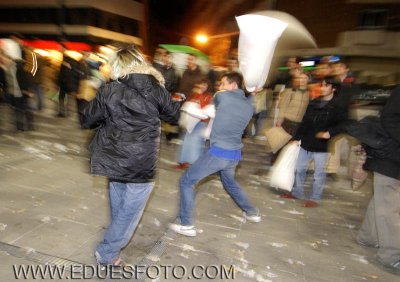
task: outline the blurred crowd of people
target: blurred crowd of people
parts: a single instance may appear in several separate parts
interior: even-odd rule
[[[312,72],[304,69],[297,58],[288,58],[287,71],[281,72],[277,79],[252,93],[244,92],[237,59],[233,58],[224,72],[220,73],[211,68],[205,72],[200,69],[196,54],[187,54],[186,68],[181,76],[177,74],[172,55],[167,49],[157,48],[151,61],[133,47],[114,49],[114,56],[111,60],[111,79],[102,69],[103,61],[95,60],[89,52],[82,52],[79,61],[65,53],[56,76],[57,92],[57,117],[63,118],[74,112],[80,114],[80,127],[85,128],[95,128],[104,122],[105,126],[100,128],[91,146],[93,172],[110,177],[111,201],[117,201],[112,204],[113,221],[121,220],[116,213],[126,213],[130,219],[123,222],[124,228],[111,224],[104,240],[97,246],[96,257],[100,264],[120,264],[119,252],[129,241],[153,187],[153,180],[159,142],[159,126],[163,132],[168,144],[175,143],[182,144],[176,156],[176,168],[186,170],[180,181],[181,198],[179,220],[171,225],[172,230],[187,236],[196,236],[193,220],[193,188],[200,180],[213,173],[218,172],[226,189],[244,213],[244,217],[253,222],[259,222],[261,218],[258,209],[251,204],[234,178],[236,166],[241,158],[242,137],[252,137],[271,145],[272,139],[282,139],[272,149],[272,166],[281,153],[281,149],[288,143],[294,143],[300,146],[295,172],[295,181],[291,192],[282,194],[283,199],[300,199],[304,207],[315,208],[320,205],[327,176],[336,181],[342,162],[350,166],[352,149],[362,143],[345,130],[350,118],[349,111],[353,96],[359,95],[360,89],[345,60],[331,60],[330,56],[322,58]],[[400,269],[400,220],[398,214],[400,188],[400,162],[390,157],[376,154],[368,157],[364,167],[374,171],[374,197],[371,201],[359,238],[360,244],[378,247],[378,260],[388,268]],[[43,60],[17,37],[11,37],[9,43],[18,48],[17,55],[13,57],[6,48],[0,48],[0,84],[2,101],[10,105],[15,114],[15,126],[18,131],[34,130],[34,112],[42,110],[46,105],[43,84]],[[393,104],[385,106],[382,116],[389,135],[400,144],[400,139],[397,125],[399,121],[399,92],[397,87],[390,100]],[[140,206],[133,214],[123,208],[115,208],[121,203],[116,200],[122,197],[132,199],[130,204]],[[310,195],[306,195],[304,185],[312,161],[313,178]],[[101,149],[106,139],[120,137],[111,141],[117,145],[105,153]],[[109,166],[111,160],[123,163],[119,158],[127,156],[130,167],[115,165]],[[144,150],[149,154],[145,156],[134,153]],[[343,150],[347,152],[346,160],[341,160]],[[140,134],[126,134],[130,131],[140,130]],[[140,191],[141,201],[134,200]],[[146,159],[146,166],[137,164]],[[110,240],[118,240],[114,247]],[[125,196],[120,195],[122,188],[125,192]],[[283,135],[275,134],[280,131]]]
[[[291,192],[282,194],[283,198],[301,200],[302,206],[309,208],[317,208],[322,200],[327,175],[333,181],[337,181],[342,163],[348,167],[348,177],[354,177],[355,162],[359,170],[365,168],[374,171],[374,196],[370,204],[357,240],[359,244],[378,248],[377,255],[379,262],[392,271],[400,271],[400,252],[398,238],[400,221],[395,211],[399,204],[400,165],[398,158],[378,153],[358,156],[353,154],[363,141],[353,137],[346,126],[355,121],[350,113],[355,97],[359,96],[361,90],[345,59],[328,56],[322,58],[313,70],[307,70],[301,66],[299,58],[288,58],[287,63],[287,71],[281,73],[275,81],[252,93],[246,93],[253,106],[253,116],[247,127],[242,133],[242,137],[254,137],[268,143],[268,138],[281,138],[266,134],[271,127],[280,127],[290,138],[280,144],[272,158],[272,166],[281,149],[288,142],[299,144],[300,149],[295,168],[295,180]],[[170,53],[165,50],[158,50],[155,57],[162,56],[162,63],[155,61],[154,65],[175,88],[170,89],[173,98],[183,103],[181,115],[181,119],[189,113],[196,121],[189,127],[186,120],[175,127],[175,139],[179,136],[183,141],[176,168],[187,170],[181,178],[181,202],[180,221],[171,225],[171,229],[178,233],[188,236],[196,236],[191,215],[191,197],[188,190],[206,175],[204,162],[209,161],[203,156],[212,154],[213,147],[212,138],[207,133],[209,127],[213,128],[213,118],[199,114],[197,109],[205,109],[210,104],[215,103],[221,89],[220,78],[215,72],[202,73],[196,63],[196,55],[188,55],[187,68],[179,79],[170,74],[172,67]],[[384,126],[396,145],[391,154],[398,154],[400,139],[398,130],[393,127],[395,122],[399,122],[398,115],[398,106],[399,87],[393,90],[389,101],[397,105],[386,105],[382,111],[382,118],[386,116]],[[309,168],[314,172],[309,196],[305,191],[305,179]],[[232,59],[228,70],[239,71],[237,60]],[[247,203],[253,217],[258,217],[254,207]],[[236,122],[225,124],[233,130]],[[197,107],[193,108],[192,103],[198,103]],[[363,172],[364,182],[367,174]],[[225,182],[223,187],[230,187]],[[268,123],[268,118],[274,121]],[[238,205],[243,209],[239,200]]]
[[[0,101],[10,106],[14,112],[14,120],[15,126],[18,131],[29,131],[34,129],[34,112],[41,111],[45,108],[46,100],[50,92],[46,82],[52,79],[56,89],[51,98],[58,103],[57,112],[57,117],[66,117],[71,110],[75,112],[83,107],[92,99],[96,96],[96,92],[99,87],[107,81],[107,74],[101,70],[102,62],[92,58],[90,52],[80,52],[80,60],[66,53],[67,50],[61,42],[62,49],[62,59],[56,67],[46,58],[35,52],[30,46],[26,45],[20,35],[17,34],[1,40],[0,53]],[[76,107],[73,105],[76,100]]]

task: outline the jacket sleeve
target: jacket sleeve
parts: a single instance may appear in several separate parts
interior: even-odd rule
[[[18,84],[22,92],[23,91],[32,91],[32,78],[31,74],[25,71],[24,67],[24,63],[18,61],[17,66],[16,76]]]
[[[400,85],[393,90],[391,95],[382,111],[381,116],[381,121],[382,125],[390,136],[400,144],[400,125],[399,127],[400,121]]]
[[[95,99],[94,99],[85,107],[79,112],[79,117],[82,128],[93,129],[103,124],[108,116],[108,112],[104,100],[104,93],[107,88],[107,84],[99,89]]]
[[[215,93],[213,97],[213,101],[212,101],[214,104],[217,109],[221,101],[221,98],[222,100],[224,95],[226,91],[227,90],[220,90]]]
[[[302,120],[295,134],[292,139],[293,140],[297,140],[297,141],[301,140],[304,135],[306,134],[307,130],[307,125],[306,121],[309,115],[310,115],[310,111],[311,109],[310,104],[309,104],[304,115]]]
[[[349,122],[348,110],[349,106],[348,103],[343,103],[343,101],[339,99],[335,103],[334,119],[330,128],[328,128],[328,131],[331,137],[341,133],[345,133],[346,131],[346,126]]]
[[[158,99],[160,111],[160,119],[169,123],[175,123],[179,120],[180,112],[180,103],[177,101],[173,101],[169,92],[163,87],[159,86],[159,99]]]

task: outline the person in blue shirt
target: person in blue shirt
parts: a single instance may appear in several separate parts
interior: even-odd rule
[[[210,137],[210,146],[209,150],[190,166],[182,176],[180,180],[180,207],[179,218],[176,223],[170,224],[170,228],[177,233],[187,236],[196,236],[197,233],[194,224],[193,212],[195,199],[194,186],[203,179],[212,174],[218,173],[225,189],[235,202],[243,211],[244,216],[248,221],[255,222],[260,222],[261,218],[258,209],[253,206],[240,186],[235,179],[235,169],[241,158],[242,138],[243,133],[246,127],[253,115],[254,111],[251,98],[246,97],[245,92],[240,88],[243,80],[241,74],[233,71],[222,76],[221,81],[220,91],[216,93],[213,100],[216,110]]]

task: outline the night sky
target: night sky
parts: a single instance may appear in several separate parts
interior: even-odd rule
[[[237,30],[237,26],[234,17],[241,15],[267,1],[255,0],[149,0],[149,44],[150,50],[154,50],[155,46],[161,43],[165,43],[176,44],[185,43],[190,45],[191,36],[199,32],[203,32],[209,35],[218,34],[235,31]]]
[[[156,44],[163,43],[178,43],[180,38],[184,36],[186,28],[182,24],[185,20],[186,15],[190,14],[191,6],[194,5],[190,1],[168,0],[169,1],[161,0],[149,0],[149,23],[150,37],[152,41]]]

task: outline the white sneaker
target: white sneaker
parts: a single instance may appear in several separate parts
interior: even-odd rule
[[[169,223],[169,228],[177,233],[181,234],[182,235],[193,237],[197,235],[197,232],[193,225],[189,226],[182,225],[173,223],[171,223],[170,225]]]
[[[257,223],[261,221],[261,216],[259,214],[255,215],[247,215],[246,212],[243,212],[243,214],[246,220],[250,221],[251,222]]]

